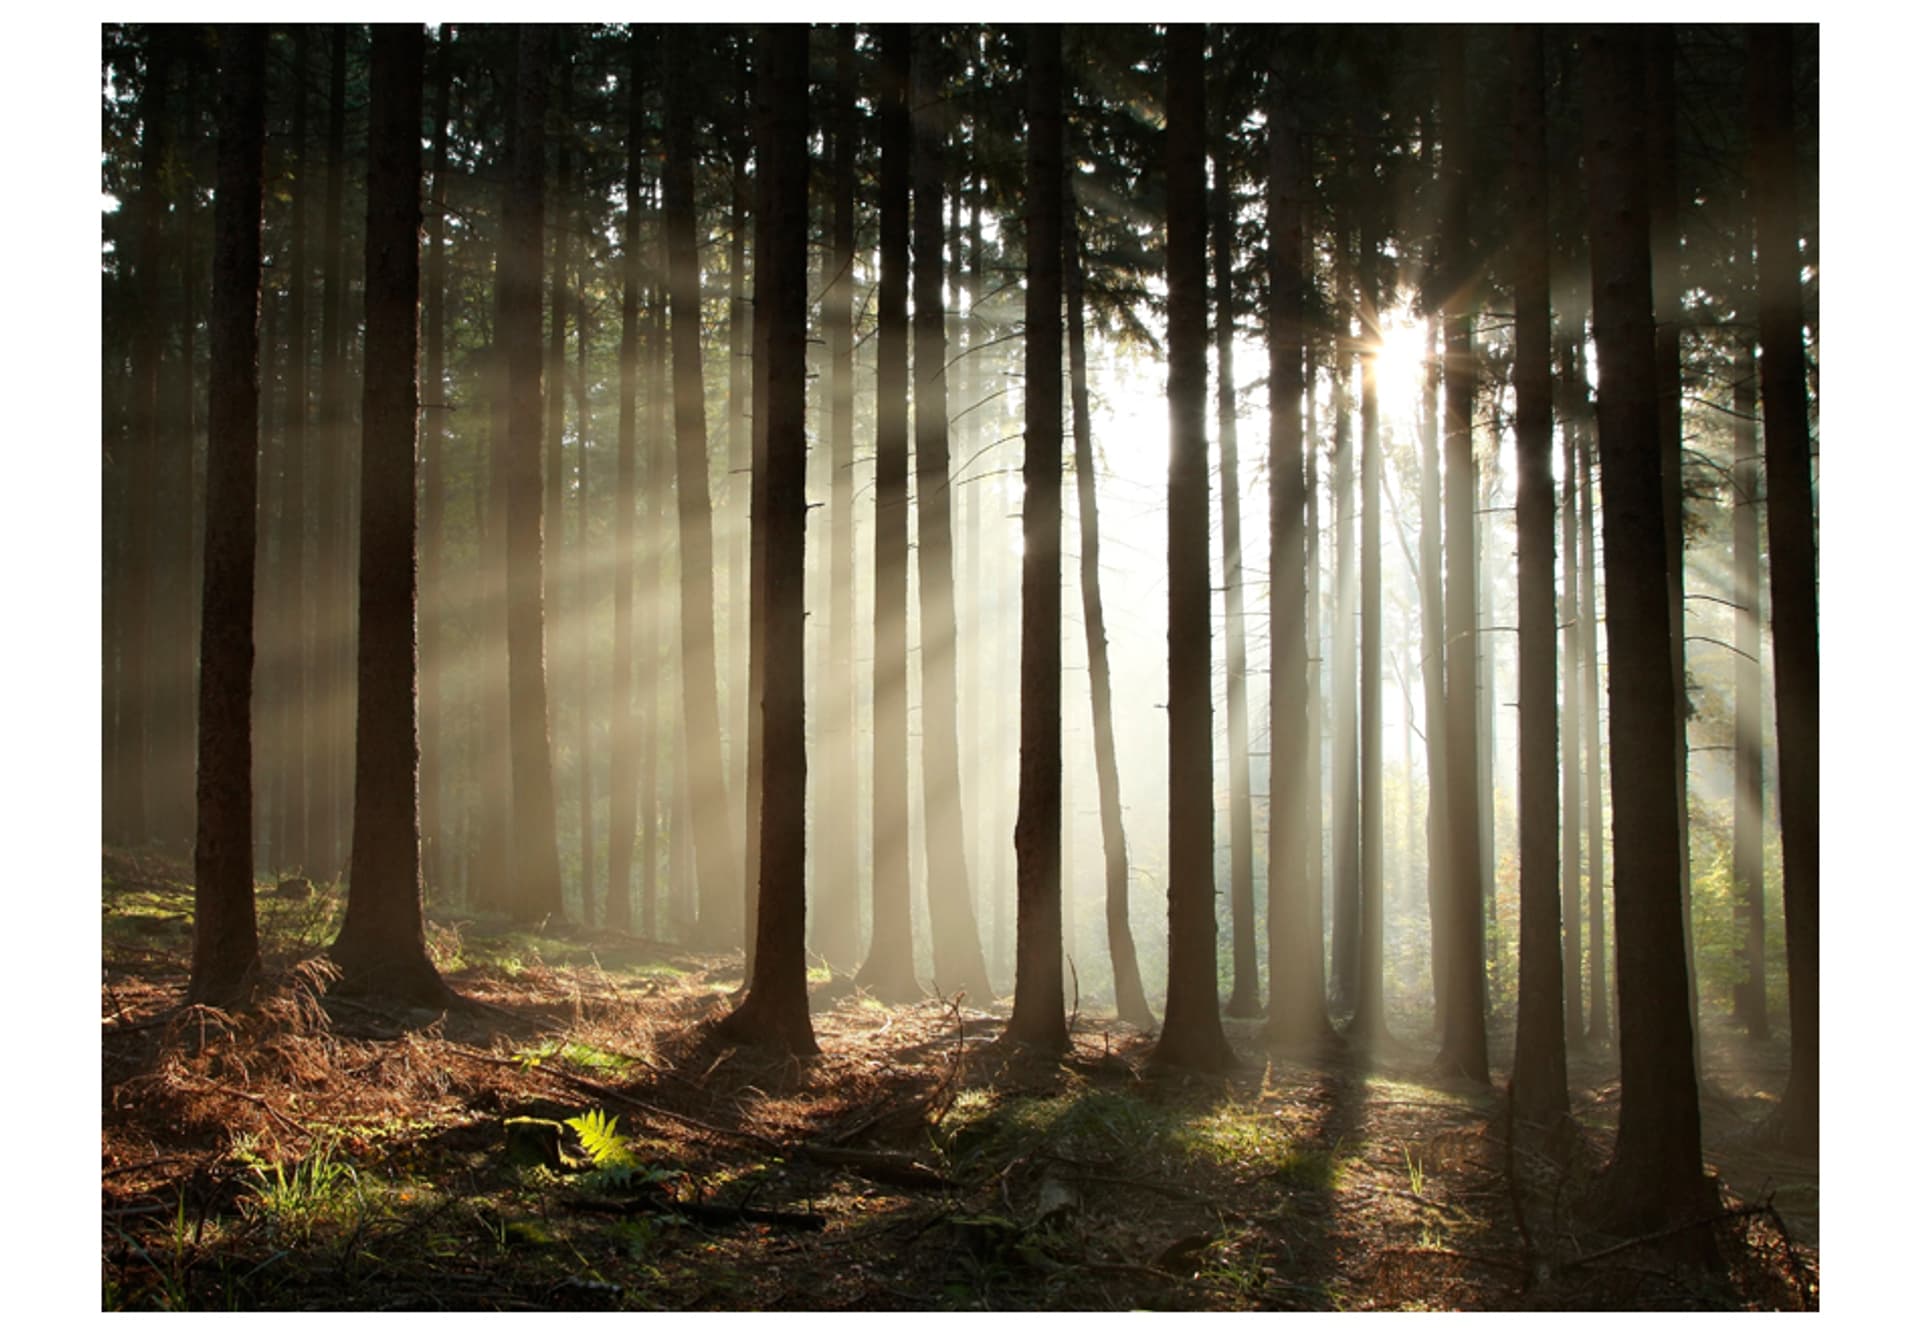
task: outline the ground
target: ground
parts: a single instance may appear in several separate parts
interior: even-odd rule
[[[329,995],[322,955],[340,910],[332,893],[263,890],[259,902],[268,980],[259,1002],[238,1014],[184,1006],[191,898],[179,862],[109,852],[103,869],[102,1302],[108,1309],[852,1309],[1045,1310],[1800,1308],[1818,1305],[1818,1168],[1764,1151],[1749,1132],[1784,1081],[1784,1046],[1750,1049],[1710,1028],[1705,1136],[1727,1215],[1709,1226],[1721,1263],[1678,1268],[1662,1239],[1604,1238],[1576,1222],[1580,1188],[1603,1160],[1618,1094],[1603,1053],[1574,1059],[1576,1134],[1509,1133],[1498,1094],[1429,1075],[1430,1047],[1410,1042],[1363,1066],[1336,1052],[1270,1058],[1252,1020],[1227,1022],[1243,1067],[1224,1078],[1149,1071],[1150,1035],[1108,1019],[1075,1016],[1072,1054],[1057,1063],[995,1045],[1008,1007],[964,1000],[887,1008],[820,971],[811,998],[822,1056],[801,1062],[715,1042],[709,1030],[743,980],[740,954],[704,955],[612,933],[512,931],[506,924],[434,914],[429,935],[437,962],[471,1009],[432,1014]]]

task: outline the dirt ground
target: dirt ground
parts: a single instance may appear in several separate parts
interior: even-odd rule
[[[1693,1230],[1718,1256],[1710,1266],[1678,1264],[1666,1239],[1608,1237],[1582,1228],[1576,1213],[1582,1187],[1605,1158],[1619,1087],[1604,1050],[1573,1058],[1575,1130],[1511,1135],[1500,1095],[1430,1075],[1431,1045],[1409,1041],[1360,1064],[1337,1050],[1280,1057],[1262,1051],[1254,1021],[1227,1021],[1242,1067],[1224,1078],[1149,1072],[1150,1035],[1100,1016],[1076,1015],[1071,1055],[1055,1063],[996,1045],[1007,1007],[941,1000],[887,1008],[823,972],[812,988],[820,1058],[798,1062],[713,1042],[709,1029],[742,981],[742,961],[602,932],[517,933],[501,923],[434,917],[430,945],[468,1007],[442,1015],[330,996],[322,949],[340,907],[329,894],[261,894],[267,985],[255,1006],[235,1014],[184,1005],[191,899],[179,864],[109,853],[103,867],[101,1286],[106,1309],[683,1310],[1807,1309],[1818,1305],[1818,1165],[1761,1149],[1751,1131],[1784,1081],[1784,1044],[1754,1048],[1709,1026],[1704,1133],[1726,1216]]]

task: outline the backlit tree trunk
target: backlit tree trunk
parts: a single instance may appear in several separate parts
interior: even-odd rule
[[[1742,975],[1735,992],[1735,1018],[1744,1024],[1751,1039],[1764,1042],[1770,1031],[1765,971],[1764,816],[1762,737],[1761,599],[1759,533],[1760,487],[1757,362],[1752,341],[1744,336],[1734,366],[1734,460],[1732,470],[1735,600],[1738,604],[1735,614],[1735,806],[1733,828],[1734,913]]]

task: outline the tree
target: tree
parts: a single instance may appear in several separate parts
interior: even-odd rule
[[[1552,355],[1546,150],[1546,102],[1541,31],[1536,25],[1515,25],[1510,38],[1514,76],[1512,174],[1514,288],[1516,308],[1514,360],[1519,616],[1519,671],[1520,969],[1512,1092],[1518,1114],[1540,1124],[1568,1112],[1564,1011],[1562,1007],[1557,835],[1560,813],[1555,789],[1558,765],[1555,707],[1554,500],[1552,469]]]
[[[307,567],[306,478],[309,445],[308,328],[307,301],[309,281],[308,218],[310,207],[306,86],[309,69],[310,26],[294,26],[292,135],[293,147],[288,274],[288,350],[285,394],[281,518],[281,556],[276,570],[286,652],[279,677],[283,714],[275,844],[282,867],[302,867],[308,863],[309,774],[312,723],[308,686],[311,637],[310,572]]]
[[[258,428],[258,334],[265,121],[266,28],[256,25],[223,25],[219,32],[221,87],[211,321],[207,498],[209,520],[203,585],[195,847],[194,938],[188,997],[194,1003],[220,1005],[243,997],[259,967],[252,875],[252,691]]]
[[[906,104],[907,32],[893,24],[881,27],[879,81],[880,217],[876,399],[874,579],[872,922],[868,955],[856,979],[883,1001],[914,999],[920,994],[913,976],[910,859],[907,841],[906,575],[907,547],[907,278],[910,128]]]
[[[1154,1022],[1145,995],[1130,923],[1127,850],[1120,797],[1109,657],[1099,573],[1099,527],[1093,459],[1084,316],[1084,285],[1077,199],[1064,210],[1065,286],[1075,477],[1080,535],[1080,581],[1087,653],[1095,766],[1102,831],[1106,929],[1115,982],[1116,1011],[1121,1020],[1145,1028]]]
[[[359,616],[354,815],[349,899],[340,933],[330,951],[346,986],[435,1005],[450,997],[426,953],[420,849],[418,671],[415,643],[417,555],[415,501],[419,355],[421,78],[425,37],[419,24],[380,24],[373,28],[366,233],[367,317],[360,500]]]
[[[936,61],[942,55],[936,27],[917,26],[911,60],[914,115],[913,192],[914,246],[913,291],[914,437],[921,645],[924,822],[927,856],[927,889],[935,986],[944,993],[965,992],[984,1000],[991,994],[970,895],[961,801],[952,530],[952,493],[948,430],[942,205],[948,125]]]
[[[1208,545],[1208,480],[1205,426],[1206,364],[1205,78],[1202,27],[1182,23],[1168,27],[1165,52],[1167,213],[1166,226],[1168,389],[1171,435],[1168,477],[1169,968],[1165,1021],[1151,1059],[1157,1064],[1218,1071],[1235,1063],[1219,1017],[1212,855],[1212,759]]]
[[[1358,912],[1354,962],[1354,1010],[1347,1037],[1364,1045],[1382,1043],[1387,1037],[1384,988],[1384,801],[1382,721],[1381,419],[1378,368],[1378,335],[1381,301],[1380,258],[1374,170],[1369,160],[1365,177],[1367,197],[1362,200],[1361,249],[1358,268],[1363,336],[1369,340],[1362,354],[1360,592],[1360,840]]]
[[[1063,990],[1060,863],[1061,799],[1060,639],[1062,410],[1061,346],[1063,167],[1061,116],[1061,34],[1057,25],[1037,24],[1028,28],[1027,274],[1025,360],[1025,450],[1023,467],[1020,657],[1020,754],[1018,814],[1014,832],[1017,879],[1016,983],[1006,1037],[1054,1053],[1068,1046]]]
[[[1443,1031],[1438,1065],[1482,1084],[1489,1081],[1486,1040],[1477,729],[1475,713],[1477,620],[1472,415],[1476,378],[1472,347],[1474,301],[1468,219],[1471,143],[1463,31],[1448,31],[1441,50],[1440,118],[1444,198],[1440,249],[1448,296],[1444,302],[1446,426],[1445,434],[1446,690],[1446,801],[1448,829],[1446,998],[1441,1006]]]
[[[1310,674],[1313,664],[1309,577],[1312,554],[1303,525],[1309,490],[1307,444],[1302,432],[1302,401],[1306,394],[1304,218],[1307,189],[1306,164],[1292,93],[1277,55],[1271,85],[1267,224],[1270,244],[1268,285],[1270,538],[1271,560],[1270,790],[1267,1041],[1292,1045],[1329,1036],[1317,904],[1318,794],[1312,763]]]
[[[430,887],[445,887],[450,861],[441,810],[445,748],[442,634],[445,609],[442,585],[449,409],[446,376],[448,170],[454,25],[442,24],[436,45],[431,208],[425,302],[426,342],[425,389],[420,407],[423,427],[419,546],[420,804],[423,882]]]
[[[806,450],[805,410],[807,271],[807,28],[803,25],[768,25],[757,36],[756,156],[758,196],[754,213],[755,301],[766,320],[765,507],[751,517],[766,532],[765,647],[762,806],[758,823],[760,881],[756,918],[757,939],[747,996],[716,1030],[728,1039],[771,1045],[800,1055],[818,1052],[807,1009],[805,944],[806,788],[804,629],[805,604]]]
[[[1681,895],[1667,543],[1662,501],[1644,127],[1642,42],[1637,28],[1594,28],[1584,35],[1585,133],[1595,339],[1603,387],[1598,404],[1608,617],[1610,740],[1613,778],[1616,938],[1621,976],[1633,981],[1620,989],[1621,1104],[1613,1157],[1598,1187],[1598,1212],[1613,1228],[1638,1234],[1693,1220],[1713,1205],[1701,1170],[1699,1113],[1689,1018]]]
[[[508,590],[508,704],[511,757],[515,886],[511,910],[519,920],[537,921],[563,915],[548,709],[541,473],[542,357],[540,342],[540,275],[548,34],[540,25],[520,25],[516,36],[515,109],[500,277],[500,324],[506,352],[508,383],[507,498]]]
[[[1819,967],[1820,739],[1817,552],[1800,283],[1799,235],[1792,130],[1792,29],[1758,25],[1749,32],[1748,93],[1764,427],[1783,878],[1789,978],[1790,1074],[1775,1126],[1783,1145],[1798,1153],[1817,1154],[1819,1139]]]
[[[1751,337],[1742,334],[1734,371],[1733,556],[1736,610],[1735,715],[1735,805],[1733,839],[1734,907],[1744,976],[1735,989],[1735,1018],[1746,1026],[1750,1039],[1765,1041],[1770,1029],[1766,988],[1763,824],[1761,617],[1759,530],[1760,484],[1758,414],[1758,366]]]
[[[741,936],[740,866],[727,797],[720,734],[717,682],[721,666],[715,653],[712,512],[709,496],[706,422],[701,362],[700,277],[694,212],[692,90],[695,31],[671,25],[666,31],[664,203],[672,325],[673,388],[679,521],[683,704],[688,734],[694,850],[698,874],[699,935],[708,945],[729,946]]]

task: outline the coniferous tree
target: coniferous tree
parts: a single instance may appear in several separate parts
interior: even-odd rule
[[[252,692],[259,382],[258,347],[265,122],[266,28],[235,24],[219,29],[221,86],[209,383],[208,524],[203,588],[194,865],[194,939],[188,999],[216,1006],[240,998],[259,965],[252,871]]]
[[[1755,1041],[1766,1040],[1770,1030],[1765,971],[1766,922],[1765,917],[1763,827],[1761,616],[1759,533],[1760,484],[1758,414],[1758,367],[1751,338],[1743,333],[1734,368],[1734,461],[1732,469],[1735,611],[1735,808],[1733,826],[1734,907],[1743,975],[1735,990],[1735,1015]]]
[[[1768,24],[1749,31],[1748,89],[1767,499],[1769,567],[1774,657],[1781,849],[1789,982],[1790,1073],[1775,1127],[1784,1146],[1799,1153],[1817,1154],[1819,1142],[1819,969],[1820,735],[1817,552],[1800,276],[1801,267],[1792,128],[1793,30]]]
[[[418,405],[420,258],[420,124],[422,108],[423,29],[417,24],[384,24],[373,27],[366,232],[367,317],[361,462],[356,766],[350,892],[341,931],[330,952],[349,987],[435,1004],[448,994],[426,953],[420,851],[417,608],[416,445]]]
[[[436,44],[432,174],[425,301],[425,364],[421,398],[421,495],[420,499],[418,653],[420,677],[420,820],[422,839],[422,880],[430,890],[444,887],[449,866],[442,808],[444,761],[444,666],[441,649],[444,608],[442,584],[449,408],[446,376],[448,171],[454,24],[442,24]]]
[[[1023,565],[1021,577],[1019,810],[1014,832],[1018,902],[1014,1006],[1006,1036],[1050,1052],[1068,1047],[1063,988],[1061,900],[1061,796],[1060,637],[1062,409],[1061,395],[1062,227],[1064,173],[1061,118],[1061,34],[1058,25],[1037,24],[1027,32],[1027,306],[1025,346],[1026,438],[1022,474]]]
[[[1212,855],[1212,757],[1208,548],[1208,482],[1205,427],[1206,371],[1205,69],[1203,28],[1181,23],[1168,28],[1165,47],[1167,205],[1168,381],[1171,439],[1168,476],[1169,714],[1168,986],[1164,1027],[1151,1059],[1156,1063],[1217,1071],[1234,1063],[1220,1023]]]
[[[1699,1110],[1686,993],[1675,754],[1668,560],[1662,500],[1644,131],[1642,42],[1637,28],[1595,28],[1583,35],[1586,108],[1584,121],[1596,346],[1603,385],[1598,404],[1608,616],[1610,740],[1613,771],[1616,931],[1621,976],[1633,982],[1620,990],[1621,1103],[1613,1157],[1600,1185],[1600,1211],[1611,1225],[1637,1234],[1698,1218],[1713,1205],[1701,1171]]]

